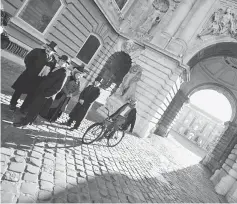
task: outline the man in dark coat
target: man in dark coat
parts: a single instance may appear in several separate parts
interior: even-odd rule
[[[130,125],[131,125],[129,132],[133,133],[132,132],[136,121],[136,114],[137,112],[135,107],[136,105],[136,101],[134,100],[129,100],[131,101],[125,104],[121,107],[114,113],[110,116],[109,115],[109,119],[115,120],[116,119],[120,116],[124,117],[123,118],[122,122],[121,120],[122,125],[121,126],[123,130],[127,130]]]
[[[88,86],[82,91],[79,97],[79,101],[78,102],[69,115],[69,120],[65,123],[63,123],[70,127],[74,120],[76,121],[75,125],[71,129],[71,130],[76,129],[80,126],[81,121],[83,120],[92,104],[99,96],[100,94],[100,87],[99,89],[100,82],[100,78],[97,78],[93,84]]]
[[[26,66],[26,70],[21,74],[12,86],[12,88],[16,90],[15,91],[10,102],[10,107],[11,111],[16,109],[17,102],[21,95],[23,94],[27,94],[27,96],[24,101],[24,102],[21,107],[21,112],[24,112],[32,102],[35,94],[35,92],[45,75],[46,75],[54,68],[56,64],[56,60],[54,56],[52,55],[56,52],[56,48],[57,44],[53,41],[49,43],[51,44],[47,44],[45,49],[37,48],[34,49],[27,54],[24,60]],[[47,74],[42,74],[42,69],[48,69]]]
[[[35,97],[33,102],[29,107],[27,115],[19,122],[13,124],[14,126],[19,127],[27,125],[35,120],[42,108],[46,108],[45,103],[49,100],[53,101],[57,93],[59,93],[64,85],[67,79],[67,68],[70,62],[68,57],[66,55],[62,55],[59,59],[58,64],[54,70],[47,76],[45,78],[40,84],[36,92],[36,97]]]

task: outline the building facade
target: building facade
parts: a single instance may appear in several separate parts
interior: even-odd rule
[[[126,60],[116,60],[125,57],[127,61],[126,65],[127,69],[136,64],[142,68],[142,75],[136,86],[137,111],[137,120],[134,130],[141,138],[153,135],[166,136],[172,126],[174,120],[191,94],[202,89],[215,89],[227,96],[232,106],[232,113],[231,121],[226,125],[218,143],[206,157],[204,162],[213,172],[221,167],[234,147],[237,130],[237,116],[236,112],[237,100],[236,68],[237,28],[236,20],[237,6],[236,1],[230,0],[103,0],[13,0],[3,0],[2,3],[6,11],[11,14],[12,18],[7,29],[11,42],[6,50],[22,58],[33,48],[41,46],[45,43],[54,40],[59,46],[59,55],[66,54],[70,56],[75,64],[84,63],[89,72],[86,78],[85,85],[92,82],[101,73],[109,79],[110,77],[118,83],[122,79],[114,77],[117,69],[121,66],[116,64]],[[224,67],[215,62],[223,62],[228,59]],[[108,80],[104,86],[114,83]],[[112,70],[114,63],[117,68]],[[218,66],[218,71],[212,68]],[[204,66],[210,68],[205,71]]]
[[[203,149],[209,152],[216,145],[219,140],[221,135],[224,130],[224,122],[218,119],[203,111],[194,105],[190,104],[185,104],[178,118],[172,128],[175,131],[184,137],[185,137],[196,144]]]

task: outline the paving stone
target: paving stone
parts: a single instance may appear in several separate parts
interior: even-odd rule
[[[54,195],[58,195],[62,193],[66,192],[66,188],[63,188],[65,187],[55,185],[53,190],[54,194]]]
[[[54,161],[55,160],[55,156],[53,154],[49,153],[45,153],[44,158],[50,159],[50,160]]]
[[[73,177],[77,177],[77,172],[69,169],[67,171],[67,175]]]
[[[1,203],[14,203],[15,198],[16,198],[14,193],[9,192],[1,191]]]
[[[44,148],[40,147],[34,146],[33,151],[36,152],[43,154],[44,152]]]
[[[57,197],[53,199],[53,203],[66,203],[67,201],[66,197],[65,199],[63,198],[59,198]]]
[[[51,192],[43,190],[40,190],[38,196],[38,200],[43,201],[45,201],[50,202],[50,201],[53,197]]]
[[[10,192],[15,194],[17,193],[17,189],[18,187],[17,183],[4,180],[3,180],[1,184],[1,191]]]
[[[5,147],[1,147],[1,154],[7,155],[10,156],[13,154],[13,150]]]
[[[33,164],[36,166],[40,167],[42,163],[42,160],[40,159],[35,158],[31,157],[30,160],[32,163]]]
[[[1,155],[1,162],[6,163],[8,163],[10,160],[10,156],[2,154]]]
[[[55,169],[54,165],[43,165],[42,170],[42,172],[46,172],[50,174],[53,174],[55,170]]]
[[[4,174],[8,167],[8,164],[4,162],[1,162],[1,174]]]
[[[35,199],[28,195],[26,195],[20,194],[18,201],[18,203],[35,203]]]
[[[31,156],[32,157],[40,159],[42,158],[42,153],[37,151],[32,151]]]
[[[21,188],[22,189],[20,189],[22,193],[27,194],[31,194],[29,195],[35,196],[35,195],[38,191],[38,184],[36,183],[31,183],[27,182],[27,184],[25,181],[23,184],[22,182]]]
[[[56,163],[56,168],[55,168],[57,171],[66,172],[66,167],[67,166]]]
[[[67,176],[67,183],[68,183],[72,184],[77,185],[77,179],[78,178],[74,177]]]
[[[90,203],[91,201],[89,196],[90,195],[86,193],[82,193],[78,195],[80,196],[79,197],[80,203]]]
[[[26,170],[31,173],[34,174],[38,174],[40,170],[40,168],[32,165],[30,164],[28,164]]]
[[[22,163],[26,162],[25,158],[21,156],[15,156],[14,160],[18,163]]]
[[[66,188],[66,179],[64,180],[60,179],[56,179],[54,180],[55,186],[60,186]]]
[[[38,182],[38,175],[36,174],[29,173],[25,173],[24,178],[25,181],[34,182],[34,183]]]
[[[11,162],[10,167],[9,165],[9,170],[10,170],[21,173],[24,171],[26,164],[27,163],[21,163]]]
[[[11,171],[7,171],[5,174],[4,179],[7,180],[14,182],[18,182],[20,178],[21,174],[16,172]]]
[[[50,159],[45,158],[43,161],[44,166],[45,165],[48,165],[53,166],[54,165],[54,161]]]
[[[40,176],[40,179],[46,181],[53,183],[54,181],[54,176],[53,175],[46,172],[42,172]]]
[[[17,149],[16,154],[23,157],[27,156],[27,152],[22,150],[18,150]]]
[[[55,185],[51,183],[46,181],[40,181],[40,189],[42,190],[53,191],[54,186]]]

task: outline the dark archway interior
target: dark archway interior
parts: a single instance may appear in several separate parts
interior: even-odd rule
[[[101,88],[103,88],[105,89],[111,86],[112,83],[115,83],[117,88],[120,85],[124,77],[128,72],[131,66],[132,62],[132,61],[129,55],[124,52],[117,52],[115,53],[109,57],[99,75],[103,80],[102,81]]]
[[[205,59],[216,56],[223,56],[237,58],[237,43],[231,42],[226,42],[222,43],[218,43],[207,47],[201,50],[195,55],[192,58],[188,63],[191,69],[192,68],[199,62]]]

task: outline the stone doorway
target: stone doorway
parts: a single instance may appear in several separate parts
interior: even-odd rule
[[[111,87],[112,84],[114,84],[114,87],[112,91],[113,93],[118,88],[122,81],[124,77],[128,72],[132,64],[132,60],[130,56],[126,53],[122,51],[118,52],[116,52],[109,57],[104,66],[99,74],[99,76],[103,79],[102,81],[101,88],[106,89],[110,87]]]

